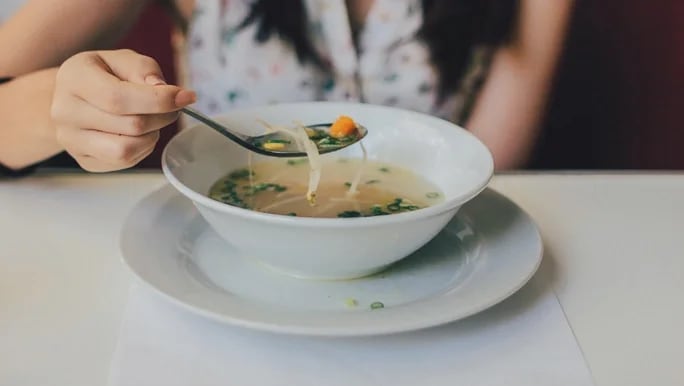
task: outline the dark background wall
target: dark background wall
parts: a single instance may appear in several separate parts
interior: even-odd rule
[[[578,0],[568,37],[565,55],[562,60],[541,138],[531,167],[537,169],[684,169],[684,0]],[[174,63],[169,36],[172,23],[162,8],[153,4],[121,45],[135,49],[158,59],[170,81],[174,81]],[[167,138],[173,133],[173,127],[165,130]]]
[[[567,44],[566,54],[559,70],[558,81],[533,167],[538,168],[601,168],[684,169],[684,0],[586,0],[578,2]]]

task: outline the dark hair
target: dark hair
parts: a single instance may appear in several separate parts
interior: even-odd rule
[[[477,45],[498,45],[504,43],[512,34],[518,4],[518,0],[422,0],[423,16],[423,24],[417,36],[429,46],[432,62],[438,72],[440,79],[438,92],[441,99],[458,88],[469,60],[472,48]],[[306,9],[302,0],[255,0],[250,12],[242,24],[243,27],[258,22],[257,32],[255,37],[258,42],[265,42],[274,34],[291,44],[300,62],[310,62],[325,70],[326,65],[316,51],[308,36],[308,27]]]

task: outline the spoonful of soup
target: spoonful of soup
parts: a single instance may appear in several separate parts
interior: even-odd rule
[[[249,136],[238,132],[195,110],[187,107],[180,110],[184,113],[196,119],[240,145],[254,152],[269,156],[280,157],[302,157],[307,156],[307,151],[303,149],[302,142],[289,130],[274,130],[266,134],[257,136]],[[320,154],[324,154],[343,149],[363,139],[367,134],[367,129],[346,116],[341,116],[334,122],[301,126],[306,136],[315,146]]]

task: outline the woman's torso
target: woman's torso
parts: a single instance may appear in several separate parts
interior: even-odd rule
[[[459,89],[444,99],[437,98],[439,77],[431,63],[429,47],[416,36],[422,24],[422,0],[375,0],[368,13],[355,46],[345,0],[303,0],[309,21],[307,26],[316,52],[330,65],[331,71],[325,71],[310,63],[301,64],[294,52],[286,42],[274,37],[263,43],[255,43],[256,23],[239,28],[250,11],[252,0],[198,0],[191,22],[188,38],[189,83],[198,93],[198,108],[210,114],[215,114],[242,107],[275,103],[318,100],[341,101],[356,101],[400,107],[423,112],[454,120],[465,115],[465,110],[475,96],[479,84],[486,70],[486,50],[475,51]]]

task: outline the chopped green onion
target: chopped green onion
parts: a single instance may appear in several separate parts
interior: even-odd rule
[[[400,209],[399,205],[394,203],[392,204],[387,205],[387,209],[393,212],[399,211]]]
[[[277,143],[286,144],[290,144],[291,142],[290,140],[280,139],[269,139],[265,142],[268,143]]]
[[[387,209],[393,212],[399,211],[401,208],[400,209],[400,205],[402,202],[402,198],[396,198],[394,201],[386,205]]]
[[[292,166],[306,163],[308,160],[305,158],[301,158],[303,159],[291,159],[287,160],[287,164]]]
[[[409,208],[415,206],[409,202],[408,202],[403,201],[399,203],[400,208],[404,209]]]
[[[379,205],[373,205],[371,208],[371,215],[373,216],[386,215],[390,213],[383,211],[381,206]]]
[[[308,135],[309,139],[313,140],[317,140],[329,137],[328,133],[324,130],[318,129],[312,129],[310,135]]]
[[[430,192],[426,194],[426,197],[432,199],[437,198],[441,195],[437,192]]]
[[[282,192],[287,190],[287,187],[278,184],[270,183],[260,183],[253,186],[249,192],[244,195],[251,196],[263,191],[267,191]]]
[[[252,177],[254,174],[253,172],[247,169],[239,169],[229,174],[229,178],[235,180],[237,180],[249,178],[250,174]]]
[[[344,211],[340,213],[339,212],[338,217],[342,218],[346,218],[361,217],[362,215],[360,212],[356,211]]]
[[[373,302],[370,306],[371,309],[373,310],[380,309],[384,308],[384,304],[381,302]]]
[[[325,137],[317,142],[317,143],[319,146],[326,145],[339,145],[340,143],[340,141],[334,138],[330,137]]]
[[[387,173],[391,170],[387,167],[382,167],[378,169],[379,171],[385,173]]]

